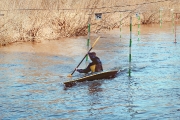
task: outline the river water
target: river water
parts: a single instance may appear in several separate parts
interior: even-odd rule
[[[0,48],[0,119],[4,120],[11,119],[51,119],[76,120],[80,119],[93,120],[97,119],[108,120],[138,120],[145,119],[180,120],[180,33],[180,24],[177,28],[177,44],[174,43],[174,35],[171,23],[165,23],[160,29],[159,25],[147,25],[141,26],[140,32],[141,31],[140,39],[138,42],[137,26],[133,26],[132,45],[131,51],[132,49],[131,78],[128,73],[129,61],[129,27],[122,27],[122,39],[119,38],[120,35],[119,28],[105,33],[93,34],[90,36],[92,37],[91,44],[99,35],[101,37],[97,44],[93,49],[101,59],[105,71],[119,68],[123,70],[118,74],[116,78],[109,80],[97,80],[90,82],[84,82],[65,90],[62,83],[81,76],[81,75],[75,72],[72,78],[68,78],[67,75],[71,73],[84,56],[87,50],[85,37],[81,37],[68,39],[64,39],[57,41],[42,41],[42,43],[15,43],[15,44]],[[80,67],[83,68],[86,66],[87,62],[83,62]]]

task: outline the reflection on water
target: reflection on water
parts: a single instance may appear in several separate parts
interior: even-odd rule
[[[98,34],[102,37],[93,49],[102,60],[105,70],[121,68],[122,70],[117,77],[111,80],[102,80],[80,83],[73,87],[66,90],[65,91],[62,83],[71,79],[67,77],[77,65],[86,52],[86,39],[79,37],[79,38],[56,41],[44,41],[40,44],[20,43],[14,44],[10,46],[0,48],[0,119],[120,119],[124,120],[143,119],[171,119],[176,120],[180,119],[180,73],[179,75],[180,67],[180,45],[178,41],[180,37],[177,33],[177,44],[173,44],[174,38],[170,24],[165,24],[161,30],[158,25],[141,26],[141,37],[140,41],[137,41],[137,29],[135,25],[133,28],[132,56],[132,76],[128,78],[128,65],[129,43],[129,28],[124,27],[123,30],[122,40],[119,39],[119,29],[103,33]],[[80,77],[81,75],[75,72],[72,79]],[[80,67],[82,68],[86,66],[85,61]],[[179,34],[180,27],[179,25],[177,28]],[[92,38],[96,38],[96,35],[92,35]],[[91,41],[93,44],[94,40]]]

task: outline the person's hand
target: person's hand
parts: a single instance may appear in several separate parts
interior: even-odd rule
[[[82,69],[77,69],[76,67],[76,71],[80,73],[82,72]]]
[[[78,72],[79,72],[79,69],[77,68],[74,69]]]

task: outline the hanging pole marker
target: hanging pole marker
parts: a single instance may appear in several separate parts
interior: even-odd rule
[[[129,78],[131,75],[131,53],[132,39],[132,17],[130,17],[130,36],[129,49]]]
[[[140,17],[139,13],[136,13],[136,17],[138,18],[138,42],[140,39],[140,23],[141,25]]]
[[[139,14],[138,21],[139,19],[138,30],[138,40],[140,40],[140,25],[141,23],[140,16]]]
[[[175,24],[175,39],[174,43],[178,43],[176,41],[176,34],[177,24],[176,26],[177,22],[177,14],[176,12]]]
[[[138,16],[138,22],[139,20],[138,25],[138,42],[140,39],[140,16]]]
[[[95,19],[97,20],[101,20],[102,18],[102,13],[95,13]]]
[[[172,15],[172,30],[174,34],[174,11],[175,10],[171,9]]]
[[[121,14],[120,15],[120,41],[122,37],[122,32],[121,34],[122,29],[122,25]]]
[[[164,9],[160,9],[159,11],[160,21],[160,28],[162,28],[162,10]]]

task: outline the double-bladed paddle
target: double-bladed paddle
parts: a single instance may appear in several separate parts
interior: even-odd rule
[[[77,66],[72,73],[68,75],[68,77],[72,77],[72,76],[76,70],[76,68],[80,67],[79,66],[86,57],[88,54],[90,52],[97,42],[99,40],[100,36],[99,36],[93,44],[91,48],[89,50],[81,61]]]

